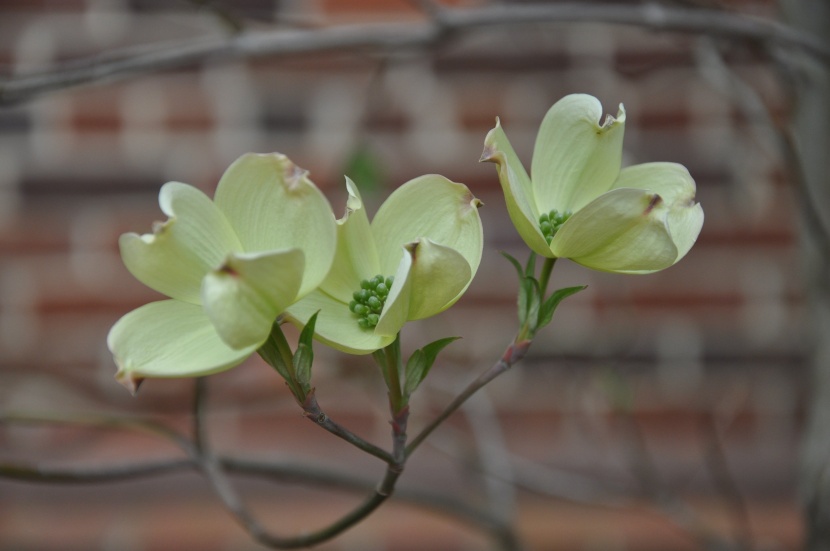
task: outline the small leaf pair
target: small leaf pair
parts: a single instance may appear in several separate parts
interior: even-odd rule
[[[562,300],[585,289],[587,286],[577,286],[558,289],[546,298],[542,295],[546,292],[535,277],[535,253],[531,253],[524,269],[518,260],[505,252],[501,253],[516,269],[520,283],[517,303],[518,315],[522,339],[532,339],[536,332],[549,324],[552,320],[555,311]]]
[[[312,367],[314,356],[312,342],[317,315],[315,312],[300,334],[296,350],[292,352],[281,328],[279,319],[273,323],[271,334],[258,351],[261,357],[281,375],[299,403],[304,404],[308,396],[312,393],[311,378]]]

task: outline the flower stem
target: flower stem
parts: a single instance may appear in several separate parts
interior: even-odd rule
[[[384,378],[388,388],[390,405],[391,411],[394,418],[402,409],[406,407],[406,401],[404,397],[401,380],[402,364],[400,345],[400,334],[398,333],[394,341],[382,350],[382,353],[376,353],[373,356],[384,374]]]
[[[390,453],[356,435],[330,418],[327,414],[323,412],[318,403],[313,388],[302,405],[304,416],[322,428],[361,450],[382,460],[388,464],[392,465],[396,461]]]
[[[543,302],[545,300],[546,290],[549,283],[550,277],[557,258],[545,258],[545,260],[539,277],[540,293],[541,294],[540,298]]]
[[[525,356],[532,341],[528,340],[518,341],[518,339],[507,347],[501,359],[486,371],[481,374],[473,381],[426,427],[406,446],[406,457],[410,456],[421,443],[452,414],[458,409],[475,393],[498,376],[508,370]]]

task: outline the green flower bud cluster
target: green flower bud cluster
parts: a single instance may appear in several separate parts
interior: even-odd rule
[[[540,217],[540,228],[549,246],[555,234],[565,222],[569,219],[572,214],[569,210],[562,213],[559,213],[555,208],[548,213],[543,213]]]
[[[350,302],[349,307],[350,311],[357,316],[359,326],[364,329],[370,329],[375,327],[378,323],[380,315],[393,282],[393,277],[384,277],[377,274],[374,278],[362,281],[360,290],[352,294],[354,299]]]

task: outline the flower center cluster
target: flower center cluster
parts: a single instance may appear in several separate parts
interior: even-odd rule
[[[543,213],[540,217],[540,228],[549,246],[555,234],[565,222],[569,219],[572,214],[572,212],[568,210],[560,213],[555,208],[548,213]]]
[[[393,281],[393,277],[387,277],[385,278],[381,275],[377,275],[371,279],[362,281],[360,290],[353,293],[353,299],[349,305],[349,309],[357,318],[358,323],[361,328],[368,329],[374,328],[377,324]]]

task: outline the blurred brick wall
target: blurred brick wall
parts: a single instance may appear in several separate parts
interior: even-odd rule
[[[566,262],[557,266],[555,285],[589,284],[589,289],[564,303],[553,326],[537,340],[528,359],[443,430],[413,460],[401,483],[451,490],[474,501],[482,499],[482,485],[465,466],[478,441],[504,441],[512,453],[643,496],[631,472],[629,424],[614,412],[614,397],[628,395],[660,480],[692,503],[717,530],[733,531],[734,506],[719,491],[707,466],[710,421],[718,427],[735,481],[745,497],[755,541],[794,549],[800,536],[792,483],[806,382],[802,365],[806,336],[797,236],[799,215],[774,137],[740,99],[723,95],[711,85],[701,56],[708,44],[693,37],[598,24],[489,29],[429,53],[404,55],[385,65],[357,55],[309,55],[282,61],[261,60],[198,67],[47,95],[20,106],[0,109],[0,409],[58,413],[101,411],[148,415],[186,428],[192,384],[188,381],[149,381],[134,399],[112,380],[115,369],[104,340],[115,319],[157,296],[130,277],[118,258],[117,237],[125,231],[145,232],[160,218],[156,193],[169,179],[191,183],[211,194],[225,166],[245,151],[281,151],[309,170],[338,213],[344,208],[343,175],[356,153],[368,154],[383,175],[381,188],[367,189],[368,202],[376,206],[390,190],[416,175],[435,171],[468,185],[484,203],[485,255],[476,281],[459,305],[432,321],[407,325],[404,343],[409,349],[446,334],[461,334],[414,404],[413,427],[421,424],[476,372],[500,356],[514,329],[515,275],[498,250],[524,257],[523,246],[507,217],[494,168],[476,163],[487,131],[499,115],[519,155],[528,162],[536,131],[546,109],[564,94],[580,91],[597,95],[609,113],[622,101],[628,111],[625,164],[659,160],[681,162],[694,174],[707,219],[698,244],[681,264],[653,276],[629,277],[595,273]],[[102,486],[66,487],[0,481],[0,549],[173,549],[255,549],[197,477],[186,475]],[[228,32],[217,13],[188,2],[67,0],[59,2],[0,1],[0,56],[4,77],[117,47]],[[256,358],[237,369],[211,378],[211,427],[218,448],[269,456],[307,456],[375,477],[378,466],[305,422],[275,376]],[[519,493],[518,525],[533,549],[694,549],[693,540],[652,512],[585,507]],[[54,465],[168,456],[169,445],[112,431],[0,426],[0,459],[26,459]],[[485,549],[486,538],[471,527],[405,506],[393,504],[325,549]],[[377,442],[388,442],[384,397],[369,358],[345,358],[319,348],[317,392],[328,412]],[[249,1],[217,3],[251,29],[280,24],[419,19],[407,1]],[[283,534],[312,529],[343,510],[354,498],[317,490],[246,483],[242,486],[265,518]],[[786,102],[774,71],[758,51],[724,45],[729,65],[773,107],[774,117],[786,117]],[[771,1],[728,2],[729,8],[766,17],[775,15]]]

